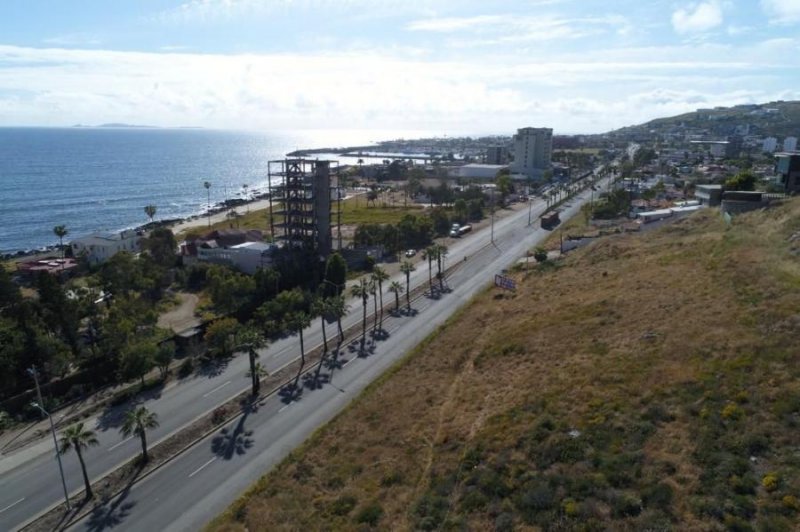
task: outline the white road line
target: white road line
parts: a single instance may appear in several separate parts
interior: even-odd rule
[[[293,401],[280,408],[279,411],[279,413],[282,412],[292,405],[295,402]]]
[[[216,460],[216,457],[213,457],[193,472],[187,476],[189,479],[198,473],[214,461]]]
[[[359,357],[354,356],[342,365],[342,368],[346,367],[349,364],[358,358]]]
[[[213,389],[202,396],[203,397],[205,398],[226,386],[232,382],[229,380],[227,381],[221,385]]]
[[[25,500],[25,497],[22,497],[22,498],[11,504],[2,509],[0,509],[0,513],[2,513]]]
[[[135,436],[131,436],[121,441],[109,448],[108,449],[109,452],[114,450],[114,449],[131,440]]]

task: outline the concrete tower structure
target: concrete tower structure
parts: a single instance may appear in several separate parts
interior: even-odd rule
[[[519,129],[513,138],[514,150],[514,161],[511,166],[511,171],[536,179],[542,178],[544,171],[551,167],[553,132],[552,128],[539,128],[527,127]]]

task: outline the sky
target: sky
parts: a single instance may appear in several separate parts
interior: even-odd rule
[[[336,129],[424,130],[440,134],[510,134],[518,127],[553,127],[556,133],[596,133],[705,107],[800,99],[800,0],[477,0],[113,0],[2,0],[0,7],[0,126],[63,126],[117,122],[153,125],[259,130]]]

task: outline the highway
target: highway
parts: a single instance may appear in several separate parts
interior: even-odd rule
[[[433,331],[501,271],[547,235],[546,231],[527,226],[528,208],[495,222],[495,245],[490,244],[488,227],[451,245],[448,263],[468,257],[447,279],[452,291],[439,299],[419,298],[415,303],[416,317],[387,317],[384,327],[390,333],[387,339],[377,342],[373,353],[363,359],[345,350],[341,361],[346,364],[333,375],[333,383],[313,391],[307,389],[299,400],[287,406],[277,394],[265,400],[256,410],[234,421],[226,434],[213,435],[135,485],[100,512],[80,522],[78,528],[96,530],[111,526],[124,529],[196,529],[225,508],[237,495],[342,408],[371,381]],[[161,426],[148,434],[154,444],[249,387],[247,356],[237,356],[220,368],[171,383],[139,400],[158,415]],[[44,439],[20,455],[0,459],[0,530],[16,529],[64,499],[52,450],[52,440]],[[134,439],[123,440],[118,431],[124,406],[85,421],[97,434],[100,445],[84,452],[91,479],[100,477],[138,453],[140,444]],[[261,362],[270,373],[292,362],[300,355],[296,336],[277,341],[259,352]],[[69,491],[80,491],[83,483],[75,454],[63,456]],[[312,348],[322,342],[319,320],[314,320],[306,333],[306,345]],[[361,316],[360,302],[353,300],[344,327],[360,323]],[[420,262],[412,276],[412,286],[428,283],[427,265]],[[573,199],[563,216],[569,217],[589,195],[586,191],[581,199]],[[534,215],[542,214],[545,205],[535,202]],[[403,276],[396,277],[405,285]]]

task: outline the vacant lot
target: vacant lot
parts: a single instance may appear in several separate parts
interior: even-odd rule
[[[797,530],[800,507],[800,352],[800,201],[736,218],[730,228],[711,210],[652,232],[606,237],[556,263],[518,274],[519,288],[515,294],[488,291],[396,368],[264,478],[210,527],[214,530],[360,530],[366,528],[406,530],[510,530],[514,529],[639,530]]]

